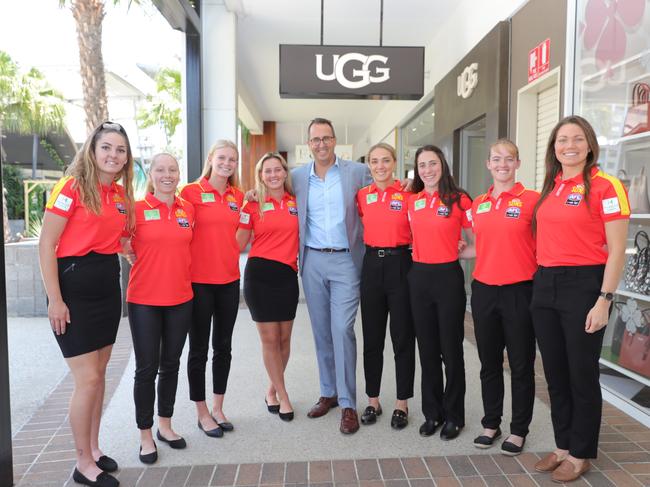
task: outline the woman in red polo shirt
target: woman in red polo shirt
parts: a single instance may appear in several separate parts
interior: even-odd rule
[[[546,153],[546,175],[535,215],[538,269],[534,277],[531,311],[549,391],[556,449],[536,464],[537,471],[553,472],[553,480],[560,482],[575,480],[590,468],[589,459],[597,457],[602,401],[599,379],[599,360],[605,327],[608,321],[611,303],[622,273],[630,209],[626,191],[618,179],[598,169],[599,146],[594,130],[583,117],[569,116],[560,121],[551,132]]]
[[[468,194],[455,183],[443,153],[437,146],[427,145],[416,150],[415,161],[416,168],[413,186],[414,194],[409,197],[408,210],[413,241],[413,265],[408,277],[411,305],[422,370],[422,409],[426,420],[419,429],[422,436],[432,436],[441,424],[440,436],[444,441],[456,438],[465,424],[464,411],[465,379],[463,348],[466,295],[464,285],[464,273],[458,261],[458,244],[461,237],[461,229],[471,227],[467,214],[472,202]],[[443,387],[442,366],[444,362],[446,382]]]
[[[196,403],[199,428],[211,437],[221,437],[224,431],[231,431],[235,428],[224,415],[223,405],[230,368],[232,335],[238,310],[240,289],[239,248],[235,237],[240,217],[239,213],[243,202],[243,194],[238,187],[237,169],[239,156],[237,147],[232,141],[218,140],[210,150],[200,179],[182,188],[181,197],[193,204],[195,211],[195,224],[191,246],[191,277],[193,293],[193,318],[189,333],[188,375],[191,400]],[[212,411],[207,407],[205,389],[205,371],[212,327],[212,366],[213,398]]]
[[[292,327],[296,312],[299,293],[297,277],[298,231],[298,214],[287,163],[279,153],[268,152],[258,162],[255,169],[256,187],[259,202],[248,202],[242,210],[237,238],[241,250],[245,248],[252,234],[253,240],[246,265],[244,279],[244,296],[258,330],[262,344],[263,359],[271,384],[265,393],[265,401],[269,412],[279,414],[280,419],[290,422],[295,415],[285,386],[284,374],[289,358]]]
[[[194,221],[194,210],[191,204],[176,195],[180,174],[177,160],[169,154],[164,153],[153,156],[149,172],[146,197],[135,205],[136,225],[131,244],[135,259],[130,275],[127,295],[128,313],[136,361],[134,392],[137,426],[140,431],[141,443],[139,459],[148,465],[157,461],[157,450],[152,434],[155,394],[155,381],[158,374],[158,439],[176,449],[185,448],[185,440],[173,430],[171,424],[177,387],[180,358],[192,317],[192,290],[190,276],[190,246]]]
[[[516,181],[516,172],[521,163],[517,146],[508,139],[500,139],[490,146],[487,167],[493,178],[493,184],[486,193],[477,197],[472,206],[472,225],[475,242],[462,252],[461,257],[476,257],[476,266],[473,274],[471,304],[477,347],[481,364],[481,380],[484,415],[481,422],[485,431],[473,441],[476,448],[489,448],[501,434],[500,425],[503,412],[504,385],[503,372],[503,353],[506,348],[511,372],[512,410],[510,434],[500,447],[503,454],[513,456],[521,453],[532,417],[535,388],[534,376],[535,342],[533,327],[529,309],[532,292],[532,278],[537,266],[535,256],[535,244],[532,229],[533,210],[540,196]]]
[[[105,386],[105,373],[117,332],[121,314],[120,268],[117,253],[121,251],[120,241],[133,225],[133,159],[127,134],[120,124],[105,121],[94,129],[68,169],[67,175],[56,184],[47,203],[39,244],[40,265],[48,302],[48,317],[60,348],[72,373],[75,385],[70,404],[70,423],[74,437],[77,462],[72,479],[79,483],[107,487],[115,486],[120,483],[108,473],[117,470],[118,464],[100,451],[98,439]],[[124,186],[115,183],[121,179]]]
[[[390,311],[390,332],[395,358],[397,400],[391,419],[391,426],[395,429],[404,429],[408,424],[408,399],[412,397],[415,365],[415,337],[409,299],[407,276],[412,264],[410,247],[411,239],[407,204],[410,193],[403,191],[401,183],[392,177],[396,167],[396,155],[393,146],[380,142],[369,149],[367,158],[373,183],[359,190],[357,194],[357,207],[363,223],[366,248],[361,275],[360,296],[364,350],[364,372],[369,403],[360,419],[363,424],[373,424],[382,412],[379,400],[387,319]]]

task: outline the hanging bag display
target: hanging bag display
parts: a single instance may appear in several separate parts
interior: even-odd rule
[[[650,239],[648,235],[645,231],[640,231],[636,233],[634,241],[634,254],[630,255],[626,264],[624,279],[626,288],[631,291],[646,294],[650,293],[649,273],[650,263]]]
[[[629,198],[631,213],[644,214],[650,213],[650,200],[648,194],[648,184],[647,177],[645,173],[645,165],[638,175],[632,177],[629,188]]]
[[[650,86],[646,83],[639,82],[633,85],[632,94],[631,105],[627,112],[624,123],[622,136],[626,136],[641,133],[650,130]]]

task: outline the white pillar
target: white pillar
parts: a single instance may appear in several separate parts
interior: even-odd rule
[[[202,58],[203,124],[204,159],[211,146],[219,139],[228,139],[237,143],[237,100],[236,77],[236,27],[237,19],[235,14],[227,10],[223,0],[203,0],[201,6],[202,36],[202,45],[201,54]]]

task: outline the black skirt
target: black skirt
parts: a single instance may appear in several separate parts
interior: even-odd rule
[[[116,336],[121,316],[120,268],[117,254],[100,254],[92,252],[84,256],[58,258],[58,275],[62,297],[69,310],[71,322],[67,325],[65,334],[55,335],[64,357],[68,358],[94,351],[115,343]]]
[[[244,298],[250,310],[254,322],[270,322],[289,321],[295,318],[299,294],[297,274],[292,267],[281,262],[256,257],[252,257],[247,260],[244,276]]]

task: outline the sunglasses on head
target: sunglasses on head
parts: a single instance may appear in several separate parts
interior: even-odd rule
[[[108,121],[103,123],[101,127],[102,129],[118,131],[123,133],[125,134],[126,133],[124,128],[118,123]]]

